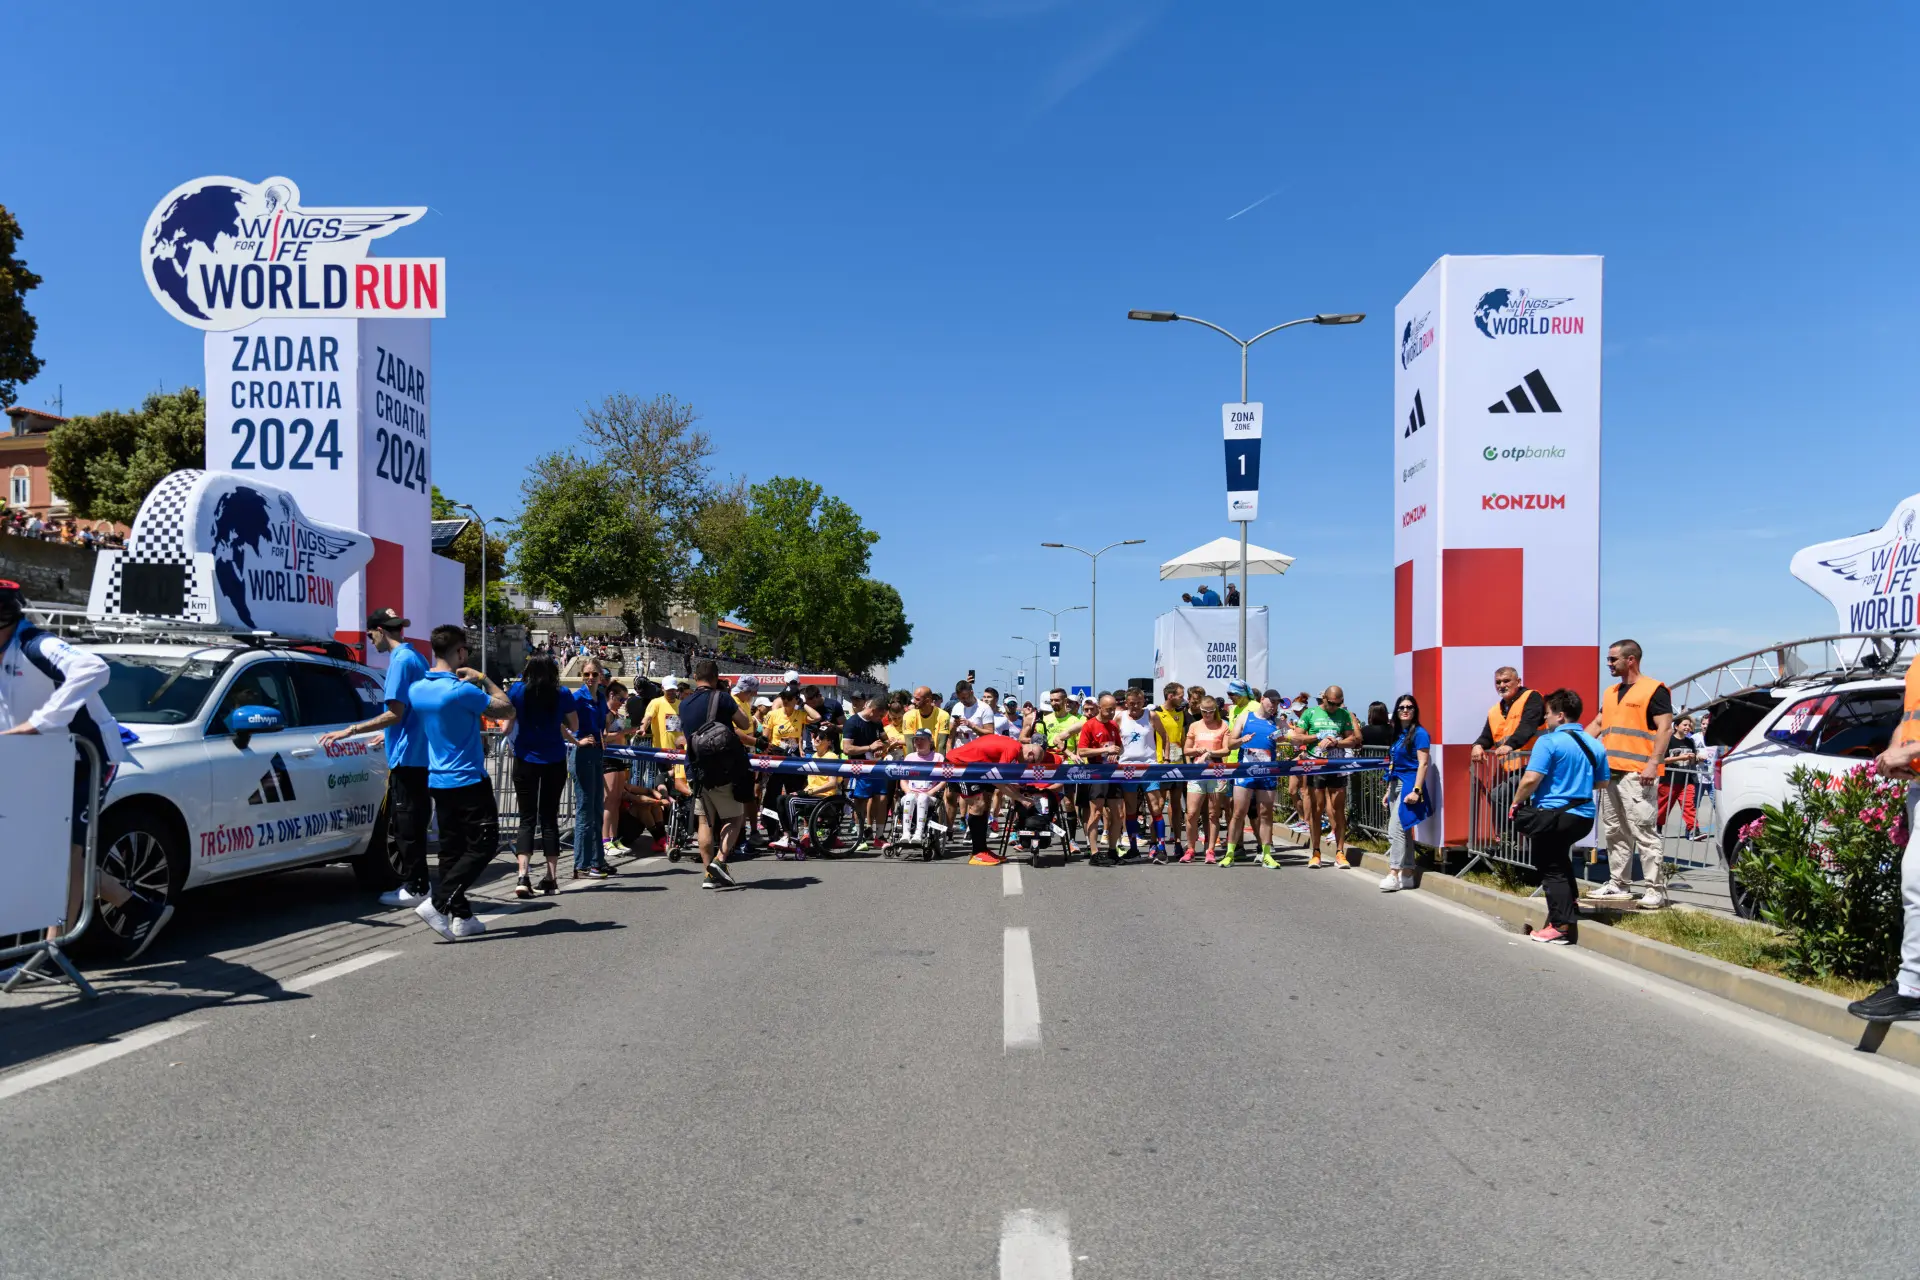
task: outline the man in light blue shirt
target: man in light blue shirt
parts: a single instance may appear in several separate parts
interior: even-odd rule
[[[1221,607],[1221,597],[1209,586],[1203,585],[1199,591],[1192,596],[1194,605],[1200,607]]]
[[[400,885],[380,895],[381,904],[394,907],[413,906],[427,899],[430,889],[427,855],[427,833],[430,815],[426,740],[411,711],[409,689],[427,673],[426,662],[405,638],[405,629],[411,622],[389,607],[370,613],[367,622],[368,647],[371,651],[389,655],[383,693],[385,710],[374,718],[323,734],[319,741],[323,749],[353,735],[383,730],[388,767],[387,832],[394,861],[403,878]]]
[[[416,912],[434,931],[451,940],[483,933],[485,927],[474,917],[465,893],[496,854],[498,845],[498,814],[486,760],[481,718],[511,719],[515,713],[511,700],[483,673],[465,666],[470,650],[463,627],[437,626],[430,637],[435,659],[431,670],[409,688],[410,705],[425,739],[429,787],[440,830],[439,881],[428,900],[417,905]]]
[[[1529,935],[1534,941],[1568,946],[1577,941],[1577,894],[1570,854],[1573,843],[1591,832],[1596,814],[1594,794],[1610,778],[1604,747],[1581,728],[1582,700],[1572,689],[1558,689],[1546,697],[1543,731],[1534,741],[1525,771],[1508,813],[1513,820],[1534,800],[1523,822],[1547,900],[1547,925]]]

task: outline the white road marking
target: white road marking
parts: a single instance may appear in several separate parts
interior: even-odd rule
[[[1029,931],[1026,927],[1007,927],[1004,934],[1003,991],[1003,1050],[1009,1052],[1021,1048],[1038,1047],[1041,1039],[1040,1026],[1041,1021]]]
[[[1579,948],[1546,946],[1518,938],[1516,945],[1526,945],[1542,953],[1542,962],[1573,964],[1627,986],[1752,1033],[1772,1043],[1888,1085],[1911,1096],[1920,1098],[1920,1071],[1897,1062],[1850,1049],[1829,1037],[1748,1009],[1647,970]],[[1418,890],[1393,895],[1495,930],[1516,939],[1496,918]]]
[[[0,1099],[17,1095],[35,1087],[61,1079],[200,1027],[199,1022],[166,1022],[116,1037],[102,1044],[0,1079]]]
[[[395,957],[401,953],[389,950],[380,950],[363,954],[298,976],[284,981],[280,984],[284,991],[304,991],[331,980]]]
[[[1016,864],[1010,861],[1003,864],[1002,886],[1004,897],[1019,896],[1023,893],[1022,877],[1020,867]]]
[[[999,1280],[1071,1280],[1073,1264],[1065,1214],[1018,1210],[1004,1215],[999,1250]]]

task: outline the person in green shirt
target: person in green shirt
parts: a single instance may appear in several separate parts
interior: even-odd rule
[[[1344,706],[1344,691],[1338,686],[1328,686],[1316,704],[1302,713],[1287,737],[1298,749],[1301,762],[1344,758],[1363,741],[1358,721]],[[1335,866],[1344,870],[1353,866],[1347,851],[1346,778],[1342,775],[1321,776],[1310,773],[1304,777],[1305,814],[1311,847],[1309,869],[1323,867],[1320,845],[1322,816],[1331,824],[1335,845]]]
[[[1242,732],[1241,722],[1249,712],[1257,710],[1255,692],[1247,682],[1237,680],[1229,683],[1228,688],[1230,704],[1222,708],[1221,714],[1232,730],[1231,740]],[[1226,762],[1237,764],[1240,759],[1240,751],[1236,748],[1228,753]]]

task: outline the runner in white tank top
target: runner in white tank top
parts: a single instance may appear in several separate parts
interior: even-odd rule
[[[1125,704],[1115,719],[1121,746],[1118,762],[1152,764],[1158,757],[1157,740],[1165,733],[1159,720],[1148,708],[1145,693],[1137,688],[1128,691]],[[1155,862],[1165,861],[1163,810],[1159,782],[1127,783],[1121,794],[1125,805],[1125,821],[1129,852],[1138,854],[1140,835],[1139,814],[1141,794],[1146,793],[1154,823],[1150,858]]]

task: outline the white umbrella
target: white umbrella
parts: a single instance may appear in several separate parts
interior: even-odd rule
[[[1183,577],[1199,577],[1224,576],[1238,572],[1241,562],[1241,544],[1237,538],[1223,536],[1162,564],[1159,575],[1161,580]],[[1249,543],[1246,549],[1248,574],[1283,574],[1294,561],[1292,556]]]

